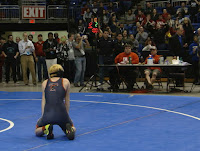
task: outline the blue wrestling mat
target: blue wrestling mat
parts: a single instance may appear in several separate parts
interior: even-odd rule
[[[39,92],[0,92],[0,151],[46,151],[52,150],[61,151],[65,150],[70,151],[150,151],[198,151],[200,147],[200,98],[196,97],[168,96],[140,95],[105,94],[99,93],[71,93],[71,100],[70,115],[77,129],[76,137],[74,141],[69,141],[58,126],[54,126],[54,133],[55,139],[47,141],[45,137],[36,137],[34,133],[36,123],[41,114],[41,100],[42,94]]]

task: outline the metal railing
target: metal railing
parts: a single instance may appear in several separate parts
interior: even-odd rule
[[[47,19],[67,19],[68,17],[68,9],[66,5],[49,5],[47,8]]]
[[[6,19],[20,19],[20,7],[17,5],[4,5],[0,6],[0,18],[1,20]]]

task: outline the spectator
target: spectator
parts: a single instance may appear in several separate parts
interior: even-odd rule
[[[141,50],[144,51],[149,51],[150,52],[152,48],[156,49],[155,45],[151,39],[147,39],[145,43],[145,47]]]
[[[96,1],[94,1],[92,6],[92,10],[93,16],[97,17],[98,15],[97,16],[98,12],[98,6]]]
[[[84,21],[80,19],[78,22],[77,30],[77,34],[78,33],[82,35],[84,34],[86,29],[84,23],[82,22]]]
[[[21,58],[21,62],[23,75],[24,84],[27,85],[28,85],[29,81],[28,80],[27,73],[27,69],[29,69],[31,73],[32,77],[32,81],[34,85],[36,85],[36,81],[35,66],[34,62],[33,57],[32,55],[35,49],[33,44],[29,39],[28,41],[28,36],[26,32],[24,33],[23,34],[23,40],[20,41],[18,45],[19,50]]]
[[[134,13],[136,17],[139,13],[139,11],[144,12],[144,10],[141,5],[140,3],[139,5],[138,3],[137,8],[134,12]]]
[[[74,81],[74,85],[75,87],[79,87],[79,83],[80,81],[80,86],[84,86],[84,77],[86,66],[85,50],[85,46],[90,46],[89,42],[88,42],[87,38],[86,38],[82,36],[81,38],[80,34],[76,34],[75,38],[75,42],[74,40],[73,44],[75,59],[75,63],[76,69]],[[85,42],[82,41],[85,40]]]
[[[97,12],[99,17],[103,16],[103,14],[104,6],[102,2],[101,1],[99,7],[98,12]]]
[[[151,15],[151,19],[155,21],[158,20],[159,16],[156,9],[153,9],[153,13]]]
[[[144,70],[146,81],[147,79],[146,87],[147,85],[147,89],[151,89],[153,88],[153,84],[155,81],[157,76],[160,75],[161,71],[162,70],[158,67],[150,67]],[[160,58],[158,54],[157,56],[157,50],[155,46],[153,47],[151,47],[150,50],[151,51],[151,55],[146,58],[145,63],[147,64],[148,57],[149,59],[150,57],[153,58],[153,62],[154,64],[158,64],[159,62],[159,58]],[[152,78],[150,78],[150,76],[152,73]]]
[[[172,6],[170,2],[168,2],[166,6],[166,9],[168,13],[172,16],[176,15],[175,14],[175,10],[173,6]]]
[[[102,24],[102,28],[105,28],[108,24],[110,16],[110,15],[107,10],[104,9],[103,12],[103,16],[102,14],[100,21],[101,19]]]
[[[198,28],[197,31],[198,43],[200,43],[200,28]]]
[[[138,70],[134,68],[130,68],[128,67],[126,68],[120,68],[119,70],[119,74],[116,70],[116,68],[111,71],[110,73],[110,77],[111,89],[118,89],[118,85],[119,85],[122,79],[123,79],[127,86],[127,90],[132,90],[135,82],[136,82],[137,74],[138,74]],[[115,64],[119,64],[117,63],[124,64],[138,64],[139,62],[139,58],[137,54],[133,52],[131,52],[131,46],[130,44],[126,44],[123,52],[116,56],[115,60]],[[119,78],[122,77],[121,79]],[[131,60],[130,58],[131,56]]]
[[[116,15],[113,14],[111,18],[110,19],[108,24],[110,28],[113,33],[116,33],[118,25],[119,25],[119,22],[117,20]]]
[[[171,15],[169,14],[166,22],[168,25],[170,29],[170,32],[172,35],[175,34],[175,22],[172,18],[171,20]]]
[[[86,4],[84,4],[81,10],[81,15],[84,15],[85,11],[88,9],[88,5]]]
[[[117,29],[117,33],[121,33],[122,34],[124,30],[125,30],[124,25],[123,23],[120,23],[119,27]]]
[[[183,22],[183,26],[185,35],[186,41],[188,44],[189,46],[191,43],[193,38],[194,32],[194,30],[190,21],[189,18],[185,17]]]
[[[156,25],[155,20],[154,22],[151,18],[151,15],[149,14],[148,13],[146,18],[141,24],[146,30],[147,31],[151,34],[153,34],[153,33],[155,29],[155,23]]]
[[[145,15],[150,14],[154,13],[153,12],[153,9],[151,3],[149,2],[146,3]]]
[[[185,2],[182,2],[181,5],[181,7],[177,9],[176,15],[177,13],[177,16],[180,12],[181,13],[183,17],[187,14],[188,14],[188,8],[186,6]]]
[[[189,53],[192,57],[193,75],[194,73],[194,81],[193,83],[197,85],[199,85],[200,83],[200,73],[199,58],[199,46],[198,37],[195,35],[193,39],[194,40],[193,43],[190,44],[189,49]]]
[[[112,2],[109,2],[109,4],[107,8],[108,12],[111,13],[115,12],[115,9]]]
[[[7,84],[10,80],[10,68],[12,68],[12,74],[14,83],[18,82],[17,81],[16,74],[16,61],[17,57],[19,54],[18,46],[17,44],[13,42],[13,37],[14,36],[10,35],[9,34],[7,43],[4,44],[2,48],[2,52],[5,58],[6,74],[6,82]]]
[[[133,24],[135,22],[135,18],[136,18],[131,9],[129,10],[128,11],[128,12],[125,16],[125,23],[128,24]]]
[[[140,9],[138,12],[138,15],[136,17],[136,22],[138,22],[142,23],[142,21],[144,21],[146,17]]]
[[[20,56],[19,54],[16,60],[16,69],[17,81],[22,81],[22,77],[21,72],[22,74],[21,69]],[[16,37],[16,44],[18,45],[21,40],[21,38],[20,37]]]
[[[124,43],[122,39],[123,37],[121,33],[119,33],[116,38],[116,40],[114,46],[114,57],[116,57],[120,52],[121,54],[122,50],[124,50]]]
[[[38,77],[38,82],[42,82],[42,78],[43,78],[45,79],[43,80],[48,79],[48,74],[47,67],[45,59],[45,55],[46,56],[43,50],[43,45],[44,43],[42,34],[39,34],[38,37],[38,43],[37,41],[34,45],[35,49],[35,53],[38,59],[37,63]],[[43,74],[42,76],[42,72],[41,70],[43,67]]]
[[[57,64],[57,56],[56,52],[58,45],[57,41],[54,39],[53,38],[53,33],[49,32],[48,35],[48,39],[44,42],[43,47],[43,51],[44,51],[46,55],[46,59],[45,59],[47,67],[47,70],[49,70],[50,66],[54,65],[52,64]]]
[[[168,14],[167,9],[163,9],[163,13],[162,16],[165,21],[167,20],[169,13]]]
[[[36,42],[33,42],[33,35],[29,34],[28,36],[28,40],[29,40],[34,44]]]
[[[141,44],[143,47],[148,36],[148,33],[143,30],[145,29],[141,26],[139,29],[139,31],[136,36],[136,40],[138,40],[139,44]]]
[[[133,34],[130,34],[129,37],[128,45],[129,43],[131,46],[132,52],[134,52],[138,54],[139,43],[135,38]]]
[[[2,81],[3,76],[2,78],[3,74],[2,67],[3,67],[5,58],[3,54],[2,53],[2,48],[5,43],[6,43],[5,38],[1,37],[0,38],[0,84]]]
[[[158,50],[163,50],[168,49],[166,47],[165,40],[165,36],[168,30],[169,30],[169,26],[167,24],[163,24],[165,25],[161,27],[161,25],[160,27],[158,23],[157,28],[154,33],[153,38],[154,36],[154,41]]]
[[[84,14],[83,17],[83,19],[87,25],[91,20],[92,16],[92,11],[91,13],[90,8],[87,8],[87,9]]]
[[[128,34],[127,30],[124,30],[122,34],[123,38],[123,40],[126,44],[128,40]]]
[[[99,63],[100,65],[107,64],[113,64],[113,59],[114,61],[113,57],[114,43],[114,42],[110,37],[109,39],[109,34],[108,30],[104,30],[103,35],[103,37],[99,40],[97,42],[97,48],[99,56]],[[100,77],[98,87],[100,89],[102,89],[103,79],[104,81],[104,69],[102,66],[99,70],[99,79]]]
[[[156,20],[156,29],[160,29],[160,28],[164,27],[165,23],[165,19],[164,21],[162,14],[160,14],[158,20]]]
[[[74,68],[75,70],[75,59],[73,46],[74,38],[74,34],[70,33],[68,35],[67,45],[69,50],[68,51],[68,67],[67,71],[68,75],[67,73],[67,77],[71,83],[72,82],[74,81],[75,72]]]
[[[197,15],[198,13],[199,6],[200,2],[199,4],[198,0],[191,0],[190,3],[189,11],[188,11],[190,15],[190,19],[192,23],[198,22],[197,21],[196,13]]]
[[[59,44],[60,43],[60,39],[58,33],[54,33],[54,38],[57,42]]]
[[[182,57],[184,61],[187,61],[188,53],[187,55],[186,48],[188,47],[188,43],[187,45],[186,40],[184,36],[183,37],[184,31],[183,26],[180,25],[177,29],[177,31],[175,35],[171,37],[169,41],[169,45],[170,51],[172,56],[177,56]]]

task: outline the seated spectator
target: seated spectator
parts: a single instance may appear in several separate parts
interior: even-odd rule
[[[156,48],[154,43],[153,45],[153,41],[151,39],[147,39],[145,43],[145,47],[141,50],[144,51],[149,51],[149,53],[151,49],[155,47]]]
[[[128,44],[130,44],[132,47],[131,46],[132,52],[134,52],[138,54],[139,43],[135,38],[133,34],[131,34],[129,35]]]
[[[91,20],[92,16],[92,11],[91,13],[90,8],[87,8],[87,9],[84,14],[83,17],[83,19],[87,25]]]
[[[156,29],[162,28],[165,24],[165,20],[163,18],[162,14],[160,14],[158,20],[156,20]]]
[[[144,10],[141,5],[142,4],[138,4],[137,7],[137,8],[134,12],[135,16],[137,16],[139,11],[144,12]]]
[[[123,23],[120,23],[119,27],[117,29],[117,33],[121,33],[122,34],[124,30],[125,30],[124,25]]]
[[[198,1],[199,0],[191,0],[190,3],[189,11],[188,11],[190,15],[190,19],[192,23],[197,22],[197,18],[196,15],[198,12],[198,11],[200,4]]]
[[[123,38],[123,40],[126,44],[128,39],[128,34],[127,30],[124,30],[122,34]]]
[[[92,11],[91,11],[96,18],[98,15],[98,6],[96,1],[94,1],[92,5]]]
[[[103,14],[104,6],[102,2],[100,2],[97,14],[98,14],[99,17],[103,16]]]
[[[136,40],[138,40],[139,44],[141,44],[143,47],[145,44],[146,39],[147,41],[148,34],[149,33],[145,32],[143,27],[141,26],[139,29],[139,30],[136,36]]]
[[[198,37],[195,35],[193,39],[194,40],[193,43],[190,44],[189,49],[189,53],[192,57],[193,75],[194,73],[194,82],[193,82],[194,84],[199,85],[200,83],[200,72],[199,57],[199,46]]]
[[[198,28],[197,31],[198,43],[200,43],[200,28]]]
[[[156,9],[153,9],[153,13],[151,15],[151,19],[155,21],[158,20],[159,15],[158,14]]]
[[[166,22],[168,25],[170,29],[170,34],[173,34],[171,35],[175,34],[175,22],[172,18],[171,20],[171,15],[169,14],[167,19]]]
[[[165,21],[167,20],[169,13],[168,14],[167,9],[163,9],[163,13],[162,16]]]
[[[107,9],[109,13],[115,12],[115,9],[112,2],[109,2],[109,7],[108,5]]]
[[[81,10],[81,15],[83,16],[86,11],[88,8],[87,4],[84,4]]]
[[[146,85],[147,89],[151,89],[153,88],[153,84],[155,81],[157,76],[161,73],[161,69],[158,67],[149,67],[144,71],[146,80],[147,80]],[[156,47],[151,47],[150,50],[151,50],[151,54],[146,58],[145,63],[146,65],[147,63],[148,58],[151,58],[149,57],[153,58],[153,62],[154,64],[158,64],[159,62],[160,57],[161,56],[157,55],[157,51]],[[150,78],[150,76],[152,73],[152,78]]]
[[[135,16],[132,11],[133,10],[128,10],[128,12],[125,16],[125,23],[128,24],[133,24],[135,21]]]
[[[168,2],[166,6],[166,9],[169,14],[173,16],[175,15],[175,10],[173,6],[172,6],[170,2]]]
[[[104,9],[103,12],[102,17],[101,15],[100,19],[102,23],[102,28],[105,28],[108,24],[110,16],[109,12],[108,11]]]
[[[136,22],[138,22],[142,23],[143,19],[144,21],[146,17],[140,9],[138,12],[138,15],[136,17]]]
[[[117,26],[118,28],[119,23],[116,18],[116,15],[113,15],[111,18],[111,19],[108,24],[111,29],[111,30],[114,34],[117,30]]]
[[[126,67],[124,67],[120,68],[119,66],[119,73],[115,67],[110,73],[110,77],[111,89],[117,90],[119,87],[119,85],[122,80],[123,79],[127,86],[127,90],[132,90],[135,82],[136,82],[137,74],[138,73],[137,69]],[[136,53],[132,52],[131,51],[131,45],[127,44],[126,43],[124,50],[124,52],[120,53],[115,59],[115,64],[138,64],[139,62],[139,58]]]
[[[78,22],[77,29],[77,33],[81,34],[81,35],[85,34],[85,29],[86,31],[85,26],[85,24],[84,26],[83,20],[80,19]]]
[[[182,16],[186,16],[184,15],[188,14],[188,8],[186,6],[185,2],[182,2],[181,5],[181,7],[177,9],[176,15],[177,13],[177,16],[180,12],[182,15]]]

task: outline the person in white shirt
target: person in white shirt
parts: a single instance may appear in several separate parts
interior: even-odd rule
[[[31,73],[32,77],[32,81],[34,85],[36,85],[36,81],[35,64],[33,59],[33,55],[32,55],[35,50],[33,43],[29,40],[28,39],[28,35],[25,31],[25,33],[23,33],[23,40],[20,41],[18,45],[19,51],[21,57],[21,61],[23,76],[23,80],[25,85],[28,85],[29,81],[27,75],[27,69],[29,69]]]

